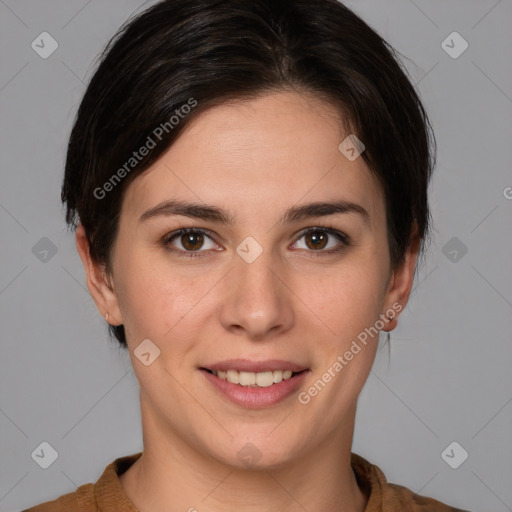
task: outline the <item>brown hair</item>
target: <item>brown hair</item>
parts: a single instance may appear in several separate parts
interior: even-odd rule
[[[70,137],[61,197],[66,206],[66,222],[75,229],[79,221],[84,227],[89,241],[91,257],[111,272],[111,255],[117,232],[123,192],[128,184],[156,161],[176,139],[188,123],[206,109],[228,100],[247,99],[272,91],[287,89],[309,92],[338,107],[351,130],[366,146],[362,156],[382,187],[386,202],[388,236],[392,266],[396,268],[401,264],[415,223],[421,240],[421,253],[428,237],[430,221],[427,193],[429,181],[435,164],[435,139],[427,114],[395,50],[358,16],[337,0],[165,0],[156,4],[125,23],[107,45],[80,105]],[[126,347],[124,327],[110,326],[111,333]],[[150,146],[149,152],[137,149]]]

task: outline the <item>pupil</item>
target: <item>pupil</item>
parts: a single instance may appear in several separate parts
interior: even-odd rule
[[[184,244],[182,240],[182,242],[184,247],[191,250],[198,249],[202,244],[202,235],[198,233],[189,233],[184,235],[185,239]]]
[[[325,234],[316,232],[318,233],[310,234],[309,237],[310,241],[311,240],[312,244],[312,248],[323,248],[325,245],[326,238]]]

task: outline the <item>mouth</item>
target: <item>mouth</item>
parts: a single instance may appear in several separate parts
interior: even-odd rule
[[[201,368],[201,370],[205,371],[215,376],[221,380],[244,387],[261,388],[269,387],[287,380],[289,380],[309,370],[305,369],[300,371],[282,370],[270,370],[258,372],[240,371],[235,369],[221,370],[213,370],[206,368]]]
[[[257,361],[246,359],[231,359],[198,368],[211,386],[223,397],[235,404],[244,408],[255,409],[263,409],[276,406],[292,396],[305,384],[310,369],[290,361],[276,359],[263,361]]]

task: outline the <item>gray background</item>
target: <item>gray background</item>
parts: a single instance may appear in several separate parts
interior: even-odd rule
[[[431,187],[434,239],[408,305],[391,337],[391,354],[382,348],[359,402],[354,450],[382,468],[389,480],[457,506],[483,512],[512,510],[512,381],[510,368],[512,360],[512,199],[512,143],[512,2],[508,0],[354,0],[346,2],[409,59],[405,62],[432,119],[439,146],[439,161]],[[0,418],[0,511],[13,512],[75,490],[77,485],[95,481],[113,459],[142,450],[138,390],[128,356],[107,340],[107,330],[86,289],[83,269],[75,248],[73,235],[65,230],[60,190],[67,140],[78,104],[93,70],[96,57],[109,38],[131,13],[151,5],[140,0],[91,1],[77,0],[0,0],[0,141],[0,227],[1,389]],[[42,31],[48,31],[60,46],[51,56],[43,60],[30,46]],[[452,441],[457,441],[470,455],[458,469],[452,469],[440,455]],[[440,43],[455,30],[469,43],[469,48],[456,60],[447,54]],[[43,440],[58,452],[58,459],[47,469],[42,469],[30,456]],[[57,252],[42,253],[49,245],[44,236],[53,243]],[[461,456],[458,447],[453,453],[452,460]]]

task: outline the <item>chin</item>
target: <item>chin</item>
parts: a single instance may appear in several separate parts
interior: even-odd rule
[[[231,439],[230,443],[222,451],[222,453],[218,453],[218,449],[219,445],[213,446],[210,452],[214,458],[227,466],[242,470],[274,470],[284,466],[290,463],[297,457],[298,449],[289,438],[283,438],[277,437],[270,439],[266,433],[260,430],[253,436],[246,436],[242,439],[238,438]]]

